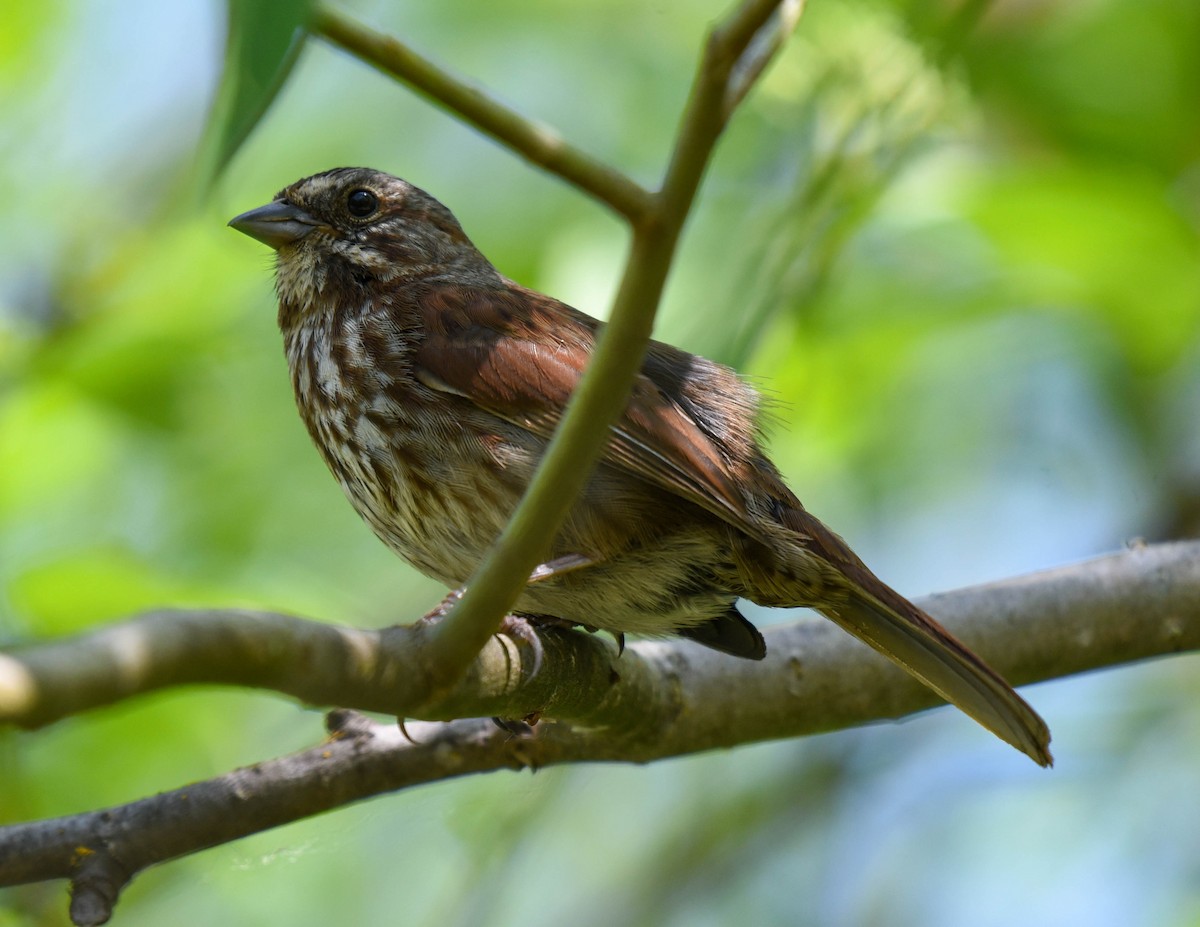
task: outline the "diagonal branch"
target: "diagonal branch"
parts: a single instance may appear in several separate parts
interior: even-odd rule
[[[716,142],[732,115],[735,107],[748,93],[753,79],[757,79],[798,21],[799,14],[776,13],[781,6],[794,7],[792,0],[747,0],[710,33],[692,87],[659,196],[661,235],[670,239],[670,251],[686,218]]]
[[[542,723],[529,738],[511,738],[484,720],[410,725],[411,743],[392,725],[376,725],[350,711],[330,714],[333,739],[308,750],[112,809],[0,828],[0,886],[59,878],[73,879],[75,907],[99,924],[127,880],[148,866],[381,793],[479,772],[594,761],[644,762],[743,743],[822,732],[910,714],[938,703],[929,690],[823,620],[767,629],[769,656],[763,665],[737,661],[686,643],[640,643],[614,661],[611,647],[577,631],[550,635],[556,651],[535,681],[515,688],[507,706],[535,706],[532,685],[550,677],[541,698],[582,673],[590,678],[574,702],[549,700],[556,716],[581,723]],[[920,603],[1015,682],[1026,683],[1200,647],[1200,541],[1137,548],[1080,564],[927,598]],[[46,644],[11,657],[0,679],[0,692],[13,694],[13,664],[23,664],[42,691],[69,680],[88,647],[103,665],[124,626],[74,641]],[[324,671],[299,666],[288,673],[290,693],[305,698],[304,682]],[[157,615],[141,630],[152,661],[156,637],[169,622]],[[10,700],[0,704],[9,722],[28,723]],[[325,678],[317,686],[342,686],[355,681]],[[499,703],[481,695],[477,705],[489,711]]]
[[[706,166],[729,115],[726,105],[731,76],[757,33],[767,24],[781,0],[745,0],[710,36],[683,118],[675,150],[652,208],[634,226],[630,251],[610,316],[587,369],[520,504],[488,556],[469,581],[465,595],[443,621],[433,627],[425,667],[432,685],[431,698],[436,701],[456,682],[516,600],[586,482],[609,439],[609,428],[625,407],[643,357],[682,228]]]
[[[523,116],[486,94],[482,89],[448,72],[395,38],[378,33],[337,10],[323,6],[316,11],[312,28],[328,41],[409,86],[541,168],[564,179],[633,222],[640,221],[650,207],[650,194],[626,175],[566,141],[556,130]]]

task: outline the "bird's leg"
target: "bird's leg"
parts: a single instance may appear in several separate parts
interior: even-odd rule
[[[420,620],[431,624],[436,623],[445,617],[464,595],[466,587],[462,586],[449,592],[435,607],[423,616]]]

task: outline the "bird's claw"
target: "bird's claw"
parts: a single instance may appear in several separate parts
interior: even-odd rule
[[[544,647],[531,620],[524,616],[508,614],[503,618],[498,633],[502,633],[517,641],[522,641],[529,645],[532,651],[532,665],[528,678],[531,682],[538,674],[543,664],[544,652]]]

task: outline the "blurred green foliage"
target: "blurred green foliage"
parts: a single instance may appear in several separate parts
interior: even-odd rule
[[[1189,0],[812,1],[797,35],[733,124],[708,177],[661,315],[660,336],[731,363],[760,380],[776,401],[771,447],[800,496],[900,588],[913,594],[1066,562],[1144,537],[1194,536],[1200,528],[1200,6]],[[269,254],[223,225],[297,177],[339,164],[370,164],[410,178],[445,201],[504,273],[602,315],[626,244],[613,218],[369,69],[315,41],[304,47],[279,97],[199,209],[194,202],[206,117],[220,79],[225,11],[215,0],[115,5],[6,3],[0,54],[0,635],[8,641],[72,632],[154,605],[258,605],[363,625],[409,620],[441,594],[376,543],[329,479],[295,415],[273,317]],[[684,924],[1200,924],[1200,723],[1196,656],[1037,687],[1030,695],[1056,731],[1057,771],[1043,775],[946,710],[914,722],[637,768],[589,768],[487,777],[385,798],[167,865],[138,879],[117,912],[121,923]],[[415,44],[649,184],[659,175],[713,2],[646,5],[627,0],[386,5],[362,0],[351,11]],[[148,698],[34,732],[0,734],[0,821],[64,814],[122,802],[315,741],[319,717],[267,696],[204,690]],[[34,886],[0,895],[2,925],[66,922],[61,886]],[[253,29],[235,47],[271,81],[287,43],[258,47]]]

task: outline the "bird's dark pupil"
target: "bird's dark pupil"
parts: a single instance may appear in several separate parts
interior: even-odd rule
[[[377,197],[369,191],[360,189],[350,193],[347,203],[349,212],[355,217],[362,218],[367,216],[374,212],[377,206]]]

